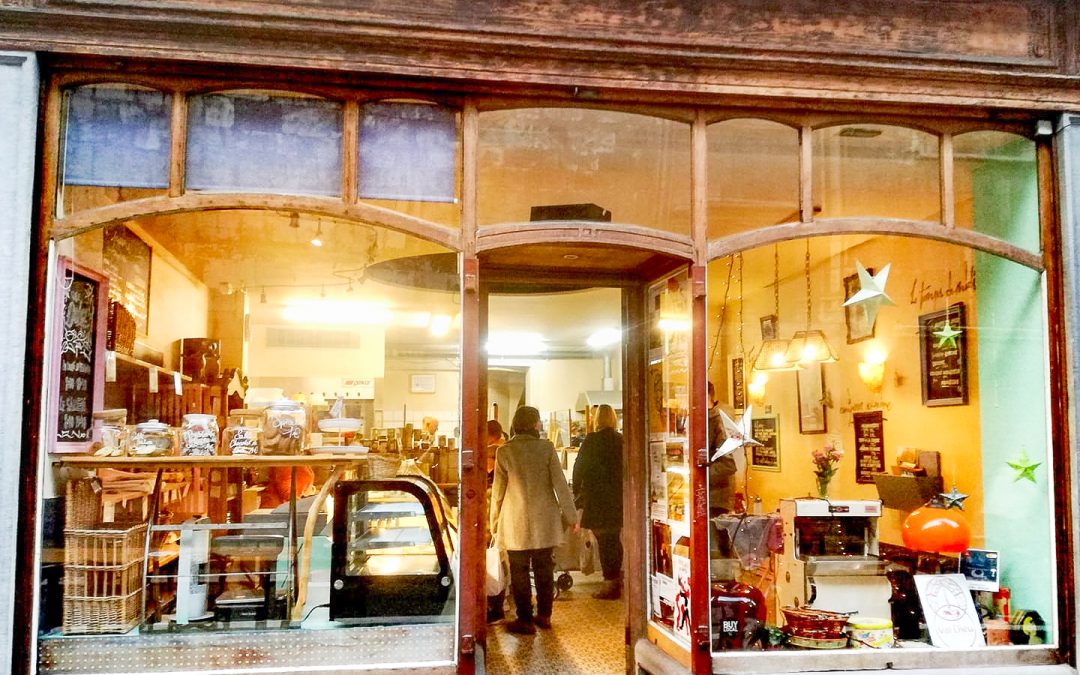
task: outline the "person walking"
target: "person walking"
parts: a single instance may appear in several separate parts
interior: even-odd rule
[[[552,444],[539,437],[541,425],[539,411],[532,406],[522,406],[516,411],[511,424],[512,437],[497,453],[492,491],[490,523],[493,536],[508,553],[511,576],[511,590],[516,610],[516,619],[506,625],[510,632],[524,635],[535,634],[537,626],[550,629],[554,592],[554,570],[553,549],[564,541],[566,529],[573,525],[576,519],[573,498]],[[533,614],[530,568],[536,582],[536,612]]]
[[[573,469],[573,489],[576,504],[581,513],[579,527],[591,530],[596,538],[605,587],[593,594],[594,599],[620,599],[622,589],[621,574],[623,555],[621,532],[623,521],[623,437],[616,429],[618,422],[614,409],[609,405],[599,405],[596,415],[596,430],[585,437]]]

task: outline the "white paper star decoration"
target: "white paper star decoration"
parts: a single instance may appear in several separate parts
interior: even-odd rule
[[[886,294],[885,289],[890,269],[891,263],[886,264],[877,274],[871,276],[861,262],[856,261],[857,272],[860,286],[858,291],[845,301],[844,306],[862,304],[865,308],[869,325],[873,327],[875,323],[877,314],[882,305],[895,305],[894,301]]]
[[[731,419],[723,410],[719,411],[723,424],[726,438],[713,455],[709,462],[713,462],[743,446],[761,446],[761,443],[753,439],[751,435],[752,421],[752,406],[748,406],[738,422]]]
[[[941,348],[947,345],[957,348],[956,340],[964,331],[954,328],[948,320],[945,324],[938,330],[931,334],[938,338],[937,348]]]

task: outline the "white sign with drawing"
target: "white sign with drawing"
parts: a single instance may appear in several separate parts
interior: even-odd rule
[[[980,621],[965,578],[963,574],[946,574],[942,575],[913,575],[932,643],[936,647],[955,648],[986,646]]]

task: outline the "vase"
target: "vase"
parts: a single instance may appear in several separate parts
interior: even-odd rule
[[[816,482],[817,488],[818,497],[822,499],[828,499],[828,490],[830,479],[828,478],[818,477]]]

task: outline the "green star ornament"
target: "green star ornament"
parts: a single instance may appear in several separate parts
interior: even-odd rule
[[[941,348],[947,345],[953,348],[957,348],[956,339],[964,332],[953,327],[950,321],[946,321],[946,323],[938,330],[932,333],[938,340],[937,347]]]
[[[843,306],[848,306],[862,304],[865,308],[869,325],[874,326],[879,309],[883,305],[895,305],[894,301],[884,292],[890,269],[891,263],[886,264],[877,274],[871,276],[861,262],[856,261],[856,267],[860,289],[844,302]]]
[[[1041,465],[1041,462],[1032,462],[1028,457],[1025,451],[1021,450],[1019,457],[1017,459],[1007,462],[1008,466],[1012,468],[1016,473],[1014,483],[1022,479],[1027,479],[1034,483],[1036,482],[1034,472],[1037,467]]]

